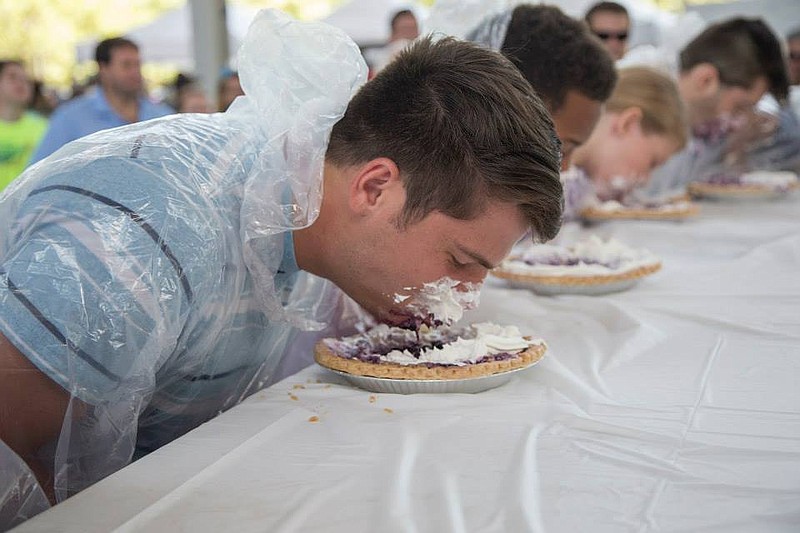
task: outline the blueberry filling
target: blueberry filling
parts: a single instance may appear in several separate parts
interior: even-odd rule
[[[420,342],[410,342],[404,337],[396,335],[387,339],[372,339],[366,336],[350,342],[334,339],[328,339],[324,341],[330,350],[341,357],[372,363],[381,363],[381,357],[394,350],[407,351],[418,359],[424,351],[443,348],[445,344],[455,341],[463,332],[457,331],[443,332],[438,330],[434,335],[428,334]],[[505,360],[513,358],[518,354],[503,352],[495,354],[487,354],[474,363],[480,363]],[[459,366],[455,364],[429,362],[423,364],[429,368],[440,366]]]
[[[611,269],[615,269],[619,267],[621,261],[605,262],[588,257],[583,257],[571,256],[567,257],[559,256],[552,256],[535,260],[531,259],[525,259],[524,263],[530,266],[542,265],[555,266],[575,266],[580,264],[589,265],[599,265]]]
[[[407,318],[398,324],[391,324],[395,327],[410,330],[417,332],[417,336],[419,340],[419,330],[422,325],[425,325],[431,328],[438,327],[444,323],[440,320],[436,319],[432,313],[427,314],[425,317],[402,313],[397,313]]]
[[[715,174],[708,179],[707,183],[711,184],[720,185],[738,185],[742,184],[742,180],[739,176],[727,174]]]

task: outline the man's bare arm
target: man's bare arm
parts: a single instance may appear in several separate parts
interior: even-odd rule
[[[0,333],[0,438],[25,461],[36,475],[42,487],[52,500],[52,481],[48,472],[36,459],[36,452],[45,444],[57,438],[60,432],[70,396],[67,392],[38,369]]]

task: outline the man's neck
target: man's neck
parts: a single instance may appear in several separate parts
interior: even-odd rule
[[[295,257],[297,264],[300,269],[311,273],[318,276],[324,277],[321,258],[323,244],[320,239],[317,230],[314,226],[316,222],[311,226],[293,231],[292,234]]]
[[[114,91],[103,86],[102,90],[105,98],[111,108],[124,119],[130,123],[138,121],[139,105],[138,96]]]
[[[16,105],[12,103],[6,102],[0,102],[0,120],[7,122],[15,122],[19,120],[23,115],[25,111],[24,106]]]

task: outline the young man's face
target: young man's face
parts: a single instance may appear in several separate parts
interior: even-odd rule
[[[769,89],[766,77],[758,77],[749,88],[721,84],[716,68],[708,64],[700,64],[681,74],[678,85],[681,96],[687,105],[689,119],[692,126],[697,126],[714,119],[722,117],[736,117],[750,112]]]
[[[0,101],[5,102],[18,107],[24,107],[29,103],[32,96],[32,86],[23,68],[19,65],[10,63],[5,66],[0,74]]]
[[[664,135],[645,133],[641,127],[641,123],[637,122],[626,127],[621,126],[617,127],[602,128],[593,134],[603,138],[594,139],[589,144],[595,146],[584,165],[587,172],[593,179],[598,197],[603,200],[618,199],[619,195],[629,192],[632,188],[644,184],[653,170],[665,162],[678,148],[677,142]],[[609,116],[608,121],[620,120],[618,117]]]
[[[415,17],[411,15],[403,15],[396,19],[392,28],[392,34],[391,39],[392,41],[401,39],[414,40],[419,36],[419,31],[417,22]]]
[[[752,87],[748,88],[729,86],[723,86],[720,92],[717,108],[718,115],[740,116],[751,111],[766,93],[768,89],[768,84],[765,78],[758,78],[754,83]]]
[[[138,50],[130,46],[118,46],[111,50],[109,63],[100,67],[101,80],[105,89],[130,97],[138,96],[143,88],[140,57]]]
[[[602,112],[602,102],[593,100],[574,90],[569,90],[560,108],[551,112],[556,132],[561,142],[562,156],[562,171],[569,168],[570,158],[574,149],[586,142],[590,136]]]
[[[385,224],[382,231],[373,233],[374,243],[368,246],[366,241],[362,241],[364,255],[360,274],[353,287],[351,295],[365,307],[378,315],[385,314],[386,297],[446,276],[462,282],[479,283],[484,280],[489,270],[499,264],[508,254],[513,246],[524,234],[527,228],[517,207],[509,204],[493,203],[483,213],[473,220],[458,220],[437,212],[432,213],[421,221],[401,230],[393,223]],[[401,310],[397,321],[404,320]]]
[[[592,15],[589,25],[592,32],[599,37],[615,61],[621,59],[625,54],[627,50],[627,42],[629,34],[630,21],[628,17],[624,14],[605,11],[601,11]]]
[[[331,280],[359,304],[383,321],[398,323],[405,319],[402,307],[394,302],[395,294],[407,294],[427,283],[447,277],[463,282],[476,283],[482,282],[490,269],[499,264],[528,229],[528,224],[517,205],[490,200],[483,212],[470,220],[458,220],[435,211],[413,224],[401,226],[399,222],[406,196],[401,179],[379,176],[374,182],[358,185],[362,170],[346,170],[332,180],[326,176],[325,193],[319,218],[308,230],[295,233],[295,246],[300,267]],[[311,241],[301,242],[309,232],[316,234]],[[310,246],[313,259],[307,262],[305,252]],[[326,249],[325,253],[318,253],[319,249]]]

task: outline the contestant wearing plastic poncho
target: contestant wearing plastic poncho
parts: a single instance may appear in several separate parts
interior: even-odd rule
[[[41,462],[55,462],[55,496],[59,501],[110,473],[240,401],[252,390],[274,380],[275,368],[295,326],[308,328],[325,319],[335,295],[331,284],[298,271],[287,230],[307,225],[319,210],[323,159],[330,129],[342,115],[351,96],[367,77],[358,48],[341,33],[323,25],[296,24],[277,12],[262,12],[254,23],[240,54],[241,78],[249,96],[238,99],[229,113],[157,120],[91,136],[66,146],[7,190],[0,207],[1,306],[0,329],[15,345],[24,346],[31,362],[82,402],[70,401],[67,417],[82,404],[92,411],[63,426],[60,440]],[[5,445],[0,448],[0,528],[38,512],[48,504],[19,459]],[[117,176],[113,197],[92,192]],[[67,272],[57,272],[59,263],[77,267]],[[152,254],[154,242],[160,245],[160,253]],[[293,289],[292,305],[283,307]]]
[[[278,377],[285,347],[299,348],[292,332],[317,328],[340,316],[341,292],[297,266],[330,280],[385,322],[408,320],[408,300],[397,300],[398,292],[446,278],[478,284],[528,230],[544,241],[557,233],[562,209],[558,146],[546,108],[516,68],[498,54],[457,40],[418,42],[353,97],[367,73],[357,47],[341,32],[320,24],[296,23],[277,13],[264,12],[256,19],[239,58],[245,93],[225,115],[178,116],[100,133],[72,143],[28,171],[0,202],[0,221],[8,230],[0,242],[0,330],[11,343],[0,345],[0,359],[27,373],[28,389],[17,389],[9,368],[0,368],[0,400],[16,406],[12,416],[0,411],[0,434],[6,445],[21,454],[42,479],[55,466],[55,494],[59,501],[217,414]],[[14,463],[15,470],[2,470],[0,504],[33,513],[44,499],[30,483],[34,476],[4,447],[2,465]],[[27,427],[20,443],[8,421]],[[33,421],[48,429],[38,440],[30,428]],[[32,390],[48,401],[35,402]]]

